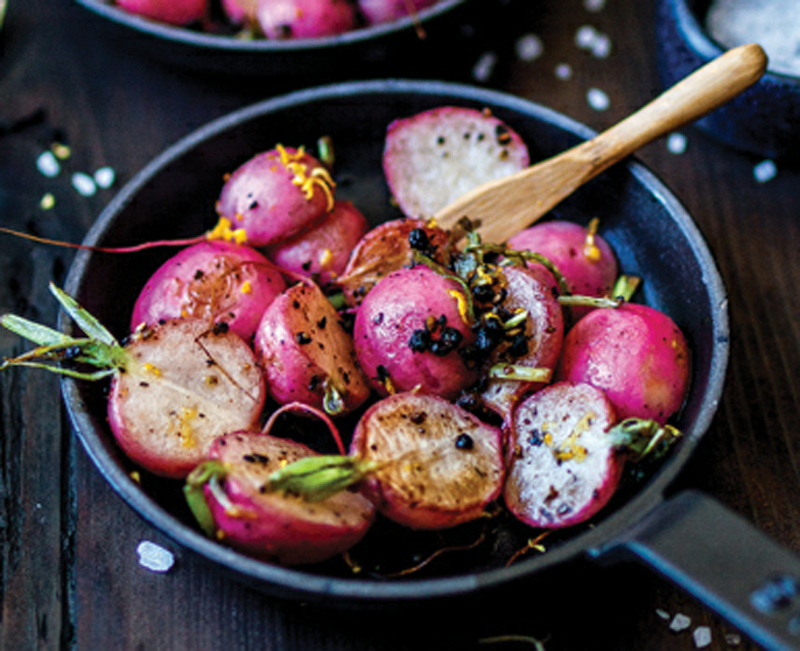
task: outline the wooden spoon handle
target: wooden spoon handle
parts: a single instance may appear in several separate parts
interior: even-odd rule
[[[762,48],[756,43],[733,48],[694,72],[634,113],[614,126],[578,147],[587,152],[595,174],[603,170],[652,141],[700,118],[731,100],[753,84],[763,75],[767,64],[767,58]]]
[[[595,137],[556,156],[507,177],[484,184],[467,193],[436,214],[435,220],[445,228],[452,228],[464,216],[481,223],[479,231],[484,241],[500,243],[531,224],[590,179],[651,141],[703,116],[727,102],[757,81],[766,70],[767,58],[762,48],[756,43],[733,48],[696,71],[627,118]]]

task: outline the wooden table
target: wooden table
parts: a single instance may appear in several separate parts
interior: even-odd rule
[[[736,631],[693,599],[644,567],[568,568],[531,586],[522,586],[468,618],[457,605],[438,608],[427,617],[339,612],[273,599],[233,581],[179,548],[143,521],[118,498],[95,469],[70,431],[54,376],[17,370],[1,374],[0,557],[0,646],[4,649],[276,649],[357,651],[433,648],[532,648],[529,644],[487,641],[497,636],[525,635],[543,640],[548,651],[571,649],[692,649],[696,627],[711,627],[711,649],[752,648],[746,640],[725,639]],[[301,78],[266,84],[205,77],[159,64],[106,38],[86,21],[86,11],[67,0],[12,0],[0,42],[0,219],[3,225],[52,238],[79,241],[113,193],[165,147],[206,122],[236,108],[304,83]],[[760,159],[725,148],[689,127],[685,153],[672,153],[663,140],[644,148],[639,157],[663,179],[694,216],[717,258],[731,297],[732,353],[726,392],[715,421],[679,483],[709,493],[786,546],[800,553],[800,328],[800,303],[795,285],[800,282],[800,171],[779,165],[777,177],[763,184],[752,173]],[[506,46],[523,34],[537,34],[545,49],[531,61],[506,52],[486,84],[553,107],[597,129],[610,126],[660,91],[653,58],[653,1],[609,0],[603,12],[589,13],[579,0],[529,0],[529,18],[509,26]],[[63,279],[71,259],[70,250],[36,245],[2,235],[0,239],[0,308],[53,324],[56,313],[46,283]],[[70,187],[69,173],[105,167],[116,170],[116,184],[87,198]],[[164,575],[140,566],[135,547],[147,539],[174,551],[177,565]],[[48,178],[36,169],[37,156],[57,140],[69,143],[72,152],[58,177]],[[610,37],[613,48],[608,58],[597,57],[575,46],[576,31],[589,24]],[[591,108],[585,95],[591,86],[605,91],[611,102],[606,111]],[[7,357],[24,349],[16,337],[0,331],[0,354]],[[692,618],[688,629],[673,633],[666,618],[680,613]],[[560,80],[554,71],[561,62],[571,64],[572,78]],[[51,209],[42,208],[39,201],[50,192],[56,201]]]

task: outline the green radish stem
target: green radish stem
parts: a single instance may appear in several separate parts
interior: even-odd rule
[[[272,473],[268,480],[268,488],[273,491],[296,495],[312,502],[324,500],[361,481],[381,465],[377,462],[366,460],[351,456],[333,455],[321,455],[302,458]]]
[[[201,464],[190,473],[183,488],[184,496],[191,511],[201,528],[209,537],[213,537],[216,531],[216,525],[212,514],[208,506],[204,493],[204,486],[208,484],[223,506],[228,501],[218,482],[226,476],[227,471],[222,463],[216,460],[210,460]]]
[[[630,453],[636,462],[647,456],[653,454],[656,458],[661,456],[682,434],[678,429],[670,425],[662,425],[651,419],[629,418],[620,422],[609,430],[609,434],[614,440],[614,446]]]

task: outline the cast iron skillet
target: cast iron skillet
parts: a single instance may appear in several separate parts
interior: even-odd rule
[[[665,494],[710,425],[721,397],[728,356],[728,318],[726,293],[712,257],[694,222],[667,188],[637,161],[628,161],[607,171],[557,207],[556,216],[581,222],[598,215],[602,220],[602,231],[619,255],[622,270],[644,278],[640,299],[668,313],[685,332],[693,352],[692,390],[677,423],[685,436],[664,463],[645,469],[644,478],[631,475],[608,508],[589,526],[547,538],[548,551],[506,566],[508,559],[535,533],[502,517],[489,523],[486,534],[492,541],[469,552],[451,554],[406,578],[374,580],[365,571],[356,578],[341,560],[307,568],[283,568],[248,558],[204,537],[188,517],[177,486],[143,475],[141,485],[130,478],[131,467],[116,446],[106,424],[103,387],[66,379],[62,387],[73,425],[92,460],[114,489],[139,515],[183,546],[249,584],[273,595],[338,605],[398,604],[489,593],[579,557],[610,561],[637,556],[690,591],[764,646],[777,648],[791,640],[790,619],[800,616],[790,597],[800,571],[799,561],[709,497],[689,492],[665,499]],[[87,245],[116,246],[201,233],[216,222],[214,206],[224,175],[258,152],[280,144],[313,148],[319,136],[333,137],[338,196],[352,199],[375,222],[399,216],[390,203],[379,163],[385,130],[390,120],[443,104],[487,107],[519,131],[531,148],[533,160],[552,155],[594,134],[588,128],[541,106],[499,93],[453,84],[394,80],[349,83],[308,90],[260,103],[218,120],[178,142],[140,172],[109,204],[85,239]],[[64,287],[121,338],[126,334],[130,310],[140,286],[170,251],[161,250],[135,256],[79,252]],[[372,553],[384,560],[403,555],[418,540],[382,523],[352,554],[366,565]],[[467,529],[469,540],[478,534]]]
[[[466,61],[474,62],[472,56],[488,35],[490,24],[501,23],[507,9],[495,0],[440,0],[436,5],[420,11],[417,17],[406,17],[390,23],[366,27],[339,35],[315,39],[273,40],[260,39],[244,40],[225,33],[205,33],[197,30],[158,23],[127,12],[103,0],[75,0],[111,40],[157,62],[199,73],[213,73],[229,77],[302,78],[353,79],[365,74],[390,77],[397,71],[414,67],[426,75],[431,67],[443,70],[458,64],[461,69]]]

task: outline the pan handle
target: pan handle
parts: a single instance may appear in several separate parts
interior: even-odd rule
[[[766,650],[800,649],[800,557],[779,545],[746,520],[711,497],[695,491],[684,491],[665,501],[621,537],[613,545],[591,552],[600,561],[628,560],[631,556],[644,562],[693,595]]]

